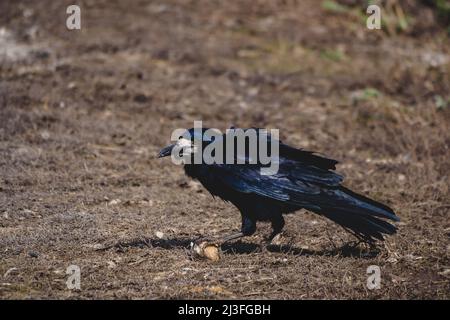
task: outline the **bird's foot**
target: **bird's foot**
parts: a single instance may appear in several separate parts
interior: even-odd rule
[[[216,242],[216,239],[211,238],[213,237],[208,237],[202,236],[198,238],[191,243],[191,245],[200,245],[201,243],[208,242]]]
[[[272,237],[269,242],[270,245],[274,245],[279,246],[283,243],[284,237],[283,238],[283,233],[280,232]]]
[[[292,238],[286,231],[284,231],[282,232],[274,233],[267,239],[266,240],[267,245],[272,246],[276,246],[289,245],[291,244],[293,239]]]

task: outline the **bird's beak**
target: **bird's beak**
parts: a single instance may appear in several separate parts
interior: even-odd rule
[[[162,149],[161,150],[158,155],[158,158],[165,157],[171,155],[172,149],[174,148],[175,144],[172,144]]]

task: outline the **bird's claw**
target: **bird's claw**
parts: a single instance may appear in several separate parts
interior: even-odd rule
[[[280,246],[290,244],[292,243],[292,239],[290,236],[290,235],[283,231],[275,234],[273,234],[267,239],[266,240],[266,244],[269,246]]]
[[[279,233],[277,234],[270,239],[269,243],[270,245],[274,245],[278,246],[282,244],[283,238],[283,237],[282,233]]]
[[[191,248],[194,245],[199,245],[204,242],[210,241],[211,240],[206,237],[200,237],[195,240],[191,242]]]

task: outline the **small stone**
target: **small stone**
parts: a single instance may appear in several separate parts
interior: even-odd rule
[[[77,84],[74,82],[70,82],[67,87],[69,89],[73,89],[77,87]]]
[[[114,199],[108,202],[110,203],[107,204],[112,205],[116,205],[122,202],[121,201],[120,199]]]
[[[41,132],[41,135],[42,139],[47,140],[50,138],[50,135],[48,131],[45,131]]]

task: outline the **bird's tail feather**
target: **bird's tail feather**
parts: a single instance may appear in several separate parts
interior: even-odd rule
[[[399,221],[393,210],[387,206],[366,197],[358,194],[344,187],[340,187],[339,189],[335,189],[329,196],[331,197],[327,203],[323,205],[317,213],[321,214],[337,223],[352,233],[357,237],[367,242],[373,242],[377,240],[384,240],[383,234],[391,235],[397,231],[396,227],[388,222],[381,219],[382,218]]]

